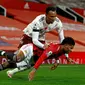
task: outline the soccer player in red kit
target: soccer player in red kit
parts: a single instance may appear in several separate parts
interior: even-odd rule
[[[66,37],[62,42],[61,44],[51,44],[43,53],[39,58],[35,64],[33,69],[32,70],[29,74],[29,80],[32,80],[34,76],[35,73],[44,60],[50,57],[52,57],[56,59],[58,59],[60,56],[66,54],[64,53],[68,53],[71,52],[75,44],[74,39],[70,37]],[[71,59],[72,58],[66,57],[67,60],[71,63],[77,63]],[[56,62],[52,68],[53,69],[57,68],[56,67]],[[56,56],[51,56],[54,55]]]

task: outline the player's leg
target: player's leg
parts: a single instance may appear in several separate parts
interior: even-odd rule
[[[2,64],[0,64],[0,71],[7,69],[9,65],[8,61],[6,61]]]
[[[4,57],[9,60],[12,61],[13,61],[13,58],[15,54],[13,53],[15,52],[8,52],[1,50],[0,51],[0,57]]]
[[[7,73],[8,77],[12,78],[13,75],[17,73],[25,70],[30,68],[31,66],[29,62],[30,61],[26,61],[24,60],[18,63],[17,64],[16,62],[17,68],[10,70],[7,71]],[[28,66],[29,66],[29,67],[28,68]]]
[[[31,43],[32,43],[32,39],[30,37],[25,34],[23,34],[23,36],[21,38],[20,43],[18,47],[19,48],[26,44]]]
[[[17,56],[17,61],[18,61],[18,63],[16,63],[17,64],[17,67],[16,70],[15,69],[11,70],[11,73],[10,74],[12,74],[12,75],[18,72],[22,71],[26,69],[31,67],[30,61],[33,55],[33,49],[31,48],[32,45],[29,45],[28,49],[25,50],[26,52],[24,52],[24,50],[20,50],[18,52],[16,55]],[[8,76],[11,77],[9,76],[9,72],[7,72]],[[18,69],[18,68],[20,68]],[[26,46],[26,45],[25,45]],[[28,45],[27,46],[28,46]],[[27,50],[27,51],[26,50]],[[25,53],[26,53],[26,54]],[[20,62],[19,62],[20,61]],[[12,77],[12,76],[11,76]]]
[[[16,64],[13,60],[13,56],[14,56],[13,52],[8,52],[1,50],[0,51],[0,57],[5,57],[6,59],[6,61],[0,64],[0,71],[4,70],[8,68],[15,68],[16,66]]]
[[[27,69],[27,66],[23,66],[25,67],[19,67],[15,68],[12,70],[8,70],[7,72],[7,76],[10,78],[12,78],[15,73],[23,71]]]
[[[20,50],[17,50],[16,53],[15,52],[12,58],[13,61],[18,63],[19,62],[23,61],[25,57],[24,53]]]
[[[4,70],[8,68],[16,68],[16,63],[12,61],[6,60],[8,61],[6,61],[1,64],[0,65],[0,71]]]
[[[7,68],[8,64],[8,62],[6,61],[2,64],[0,64],[0,71],[1,71]],[[0,50],[0,57],[6,57],[6,52],[2,50]]]

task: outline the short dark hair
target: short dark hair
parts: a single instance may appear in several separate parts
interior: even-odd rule
[[[64,44],[75,45],[75,42],[73,38],[71,37],[65,37],[65,39],[63,40],[61,44],[64,45]]]
[[[46,13],[47,15],[49,11],[56,11],[56,7],[52,6],[50,6],[46,8]]]

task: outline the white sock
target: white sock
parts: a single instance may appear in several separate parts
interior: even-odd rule
[[[24,70],[28,68],[26,67],[19,67],[21,68],[16,68],[12,70],[11,69],[12,74],[15,74],[16,73]]]

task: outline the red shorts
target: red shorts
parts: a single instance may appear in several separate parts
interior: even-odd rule
[[[18,47],[19,49],[22,45],[26,44],[31,43],[33,43],[32,40],[32,38],[25,34],[23,34],[22,39],[21,37],[20,43]],[[33,44],[34,55],[40,56],[42,54],[43,50],[43,49],[40,48]],[[44,44],[45,44],[45,41],[39,41]]]
[[[20,43],[18,47],[19,48],[23,45],[25,44],[32,43],[32,39],[28,36],[26,34],[22,34],[24,35],[21,37]]]

